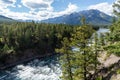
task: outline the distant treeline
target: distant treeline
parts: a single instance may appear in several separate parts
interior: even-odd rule
[[[61,45],[61,41],[63,38],[64,37],[69,37],[71,32],[72,32],[74,27],[70,25],[58,24],[47,24],[43,23],[27,22],[16,22],[18,23],[8,24],[10,25],[6,24],[1,24],[0,27],[0,59],[4,59],[5,61],[5,57],[9,55],[10,57],[11,53],[13,56],[13,54],[17,56],[22,55],[24,55],[24,53],[22,53],[23,52],[28,49],[33,49],[39,53],[40,54],[51,53],[55,52],[55,48],[59,48]],[[20,52],[21,50],[21,53]]]
[[[35,51],[39,54],[41,55],[47,53],[54,53],[56,48],[60,48],[62,44],[61,43],[64,37],[71,37],[71,33],[77,28],[75,27],[79,27],[79,25],[77,26],[62,24],[52,24],[40,23],[36,23],[33,21],[31,22],[16,22],[9,24],[0,24],[0,60],[3,64],[5,60],[5,59],[9,57],[11,57],[11,58],[15,56],[19,57],[20,56],[22,57],[26,55],[24,52],[27,50],[31,49]],[[95,30],[98,30],[99,28],[100,27],[92,26]],[[29,55],[31,55],[30,52]]]

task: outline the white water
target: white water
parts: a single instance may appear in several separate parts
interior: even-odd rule
[[[60,65],[58,61],[58,57],[57,56],[54,56],[46,58],[39,60],[40,59],[36,59],[26,64],[24,64],[18,65],[8,70],[2,71],[0,71],[0,80],[60,80],[59,76],[63,75],[62,74]],[[106,29],[102,28],[97,31],[99,33],[97,34],[102,33],[109,32],[109,29]]]
[[[59,76],[62,74],[60,66],[60,64],[59,64],[56,56],[54,56],[52,57],[46,58],[41,60],[37,59],[34,60],[30,62],[25,65],[24,64],[18,65],[17,66],[12,68],[13,69],[7,70],[5,71],[0,73],[0,80],[60,80]]]
[[[97,33],[99,37],[101,33],[105,33],[110,32],[110,30],[105,28],[100,28],[97,32]]]

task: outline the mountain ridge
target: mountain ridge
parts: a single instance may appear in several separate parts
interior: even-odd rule
[[[98,10],[93,9],[89,10],[85,10],[77,12],[71,13],[72,14],[63,15],[58,17],[50,18],[45,20],[39,21],[37,21],[35,22],[46,23],[61,24],[65,24],[76,25],[80,25],[81,23],[80,24],[80,19],[84,16],[86,18],[86,22],[87,24],[96,25],[110,25],[112,22],[113,17],[108,15],[103,12],[102,12]],[[16,22],[14,21],[21,22],[31,22],[34,20],[17,20],[7,17],[6,17],[2,15],[0,15],[0,23],[5,22],[5,23],[10,22]]]
[[[0,15],[0,23],[5,23],[14,22],[17,21],[13,19],[2,15]]]
[[[112,22],[112,16],[110,16],[106,14],[105,13],[98,10],[92,9],[90,10],[84,10],[79,12],[75,12],[68,15],[58,16],[60,17],[51,18],[44,20],[40,21],[42,22],[49,23],[61,24],[60,23],[66,24],[77,25],[81,24],[80,21],[80,20],[82,17],[83,15],[86,19],[86,21],[88,24],[99,25],[110,25]]]

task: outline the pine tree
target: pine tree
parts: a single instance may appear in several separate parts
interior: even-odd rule
[[[86,19],[83,15],[80,21],[82,25],[86,25]]]
[[[94,47],[95,59],[94,58],[95,62],[94,64],[95,66],[95,72],[96,74],[98,62],[97,57],[98,57],[98,53],[99,49],[98,51],[99,47],[98,40],[98,35],[99,34],[95,33],[94,40]]]
[[[63,53],[62,57],[61,58],[62,69],[63,77],[62,75],[62,80],[75,80],[73,78],[72,67],[72,63],[71,65],[72,56],[71,58],[72,54],[71,51],[70,42],[68,38],[64,38],[62,42],[63,47],[60,49],[56,49],[57,52],[62,53]]]
[[[105,38],[104,34],[100,33],[100,39],[99,37],[100,41],[100,45],[103,46],[105,45]]]
[[[75,73],[74,71],[75,76],[75,80],[80,79],[80,78],[84,80],[87,80],[87,75],[91,74],[89,72],[89,68],[90,70],[93,61],[92,56],[94,54],[92,54],[90,46],[88,45],[89,43],[89,38],[92,36],[93,30],[89,25],[89,27],[85,25],[85,26],[78,27],[74,32],[72,35],[72,46],[74,46],[74,47],[79,49],[80,50],[76,52],[75,55],[75,62],[74,63],[76,66]]]
[[[97,56],[98,58],[98,43],[97,39],[98,41],[97,35],[95,35],[94,42],[95,40],[94,47],[90,45],[91,43],[90,44],[90,39],[94,31],[91,27],[87,25],[85,25],[78,27],[74,28],[74,32],[72,34],[70,40],[68,38],[64,38],[63,42],[62,43],[63,45],[61,49],[59,49],[59,52],[64,54],[61,59],[62,61],[62,68],[63,74],[62,79],[65,80],[77,80],[81,79],[84,80],[88,80],[92,77],[89,76],[92,75],[90,71],[92,71],[96,72],[98,63]],[[73,50],[72,48],[76,48],[78,50]]]
[[[119,19],[120,17],[120,0],[117,0],[113,5],[113,9],[114,7],[113,12]]]
[[[112,25],[111,24],[110,31],[108,39],[110,44],[109,44],[104,47],[105,51],[106,49],[108,53],[110,53],[115,54],[119,56],[120,54],[120,49],[119,51],[120,43],[120,0],[117,0],[113,5],[114,10],[113,11],[113,12],[116,16],[118,19],[117,20],[119,21],[115,21]]]
[[[99,39],[98,34],[99,33],[95,32],[92,40],[92,46],[91,44],[92,48],[93,57],[92,55],[93,61],[94,62],[92,62],[94,66],[93,65],[94,70],[93,68],[94,73],[92,74],[91,78],[96,80],[97,76],[96,75],[98,69],[98,65],[100,65],[99,61],[98,60],[98,54],[100,50],[100,46],[99,41],[100,43]]]

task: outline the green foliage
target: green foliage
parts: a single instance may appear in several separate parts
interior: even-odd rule
[[[83,25],[85,26],[78,27],[74,29],[74,31],[71,35],[70,41],[69,38],[64,38],[62,42],[62,46],[61,49],[57,49],[57,52],[62,53],[63,53],[63,57],[62,55],[61,60],[63,74],[62,79],[65,80],[88,80],[88,76],[91,74],[90,71],[95,71],[95,73],[98,65],[97,54],[98,54],[97,49],[98,44],[97,39],[97,35],[95,39],[94,39],[96,44],[95,44],[93,48],[93,46],[89,46],[90,42],[90,38],[93,34],[94,30],[89,26],[87,25]],[[77,50],[73,50],[73,47],[79,49]],[[92,49],[94,48],[96,47],[96,49]]]
[[[120,42],[119,42],[112,44],[104,47],[105,50],[107,50],[107,52],[111,54],[111,53],[116,55],[119,56],[120,56]]]
[[[7,44],[5,44],[2,50],[3,50],[4,53],[8,53],[6,52],[10,50],[10,49]]]
[[[120,18],[120,1],[118,0],[116,0],[118,1],[114,3],[113,6],[114,10],[113,8],[113,13]]]
[[[100,36],[99,41],[100,39],[99,43],[100,42],[99,44],[102,46],[106,45],[105,44],[105,35],[101,33]]]
[[[108,53],[110,53],[111,55],[111,53],[116,55],[119,56],[120,56],[120,20],[118,20],[118,21],[112,24],[110,28],[110,32],[108,36],[108,38],[109,44],[104,47],[104,49],[108,51]]]
[[[120,74],[120,69],[118,69],[117,72],[117,74]]]
[[[65,39],[64,37],[62,43],[63,47],[60,49],[56,49],[56,52],[63,53],[63,55],[61,57],[61,61],[60,61],[62,65],[62,73],[65,74],[61,77],[62,79],[63,80],[75,80],[73,79],[73,75],[72,68],[73,70],[72,63],[72,59],[73,53],[72,55],[70,44],[70,40],[69,39],[65,37]]]
[[[101,47],[100,41],[101,43],[101,40],[99,41],[100,38],[98,38],[98,35],[95,31],[93,42],[94,40],[94,44],[92,46],[92,51],[94,54],[93,53],[94,62],[93,60],[95,72],[96,73],[98,65],[100,64],[97,58],[98,56],[98,54],[101,48],[100,45]]]
[[[85,25],[86,23],[86,18],[83,16],[82,15],[81,21],[80,21],[82,25]]]
[[[61,41],[63,38],[64,37],[70,37],[70,33],[73,32],[73,27],[69,25],[59,24],[46,24],[42,23],[28,22],[16,22],[18,23],[9,24],[11,25],[5,24],[1,24],[0,27],[0,51],[2,51],[1,54],[10,50],[12,50],[16,52],[16,56],[21,50],[23,52],[28,49],[32,49],[39,50],[41,54],[48,53],[53,53],[55,52],[55,48],[57,48],[61,47]],[[25,54],[21,53],[22,54],[24,55]]]
[[[120,41],[120,35],[119,37],[120,33],[120,20],[118,21],[113,24],[112,25],[110,28],[110,32],[111,30],[109,40],[113,42]]]
[[[14,50],[11,46],[11,49],[6,43],[3,47],[2,49],[1,47],[0,54],[0,62],[5,61],[5,60],[8,56],[6,55],[8,55],[12,52],[14,52]]]
[[[101,76],[96,79],[97,80],[103,80]]]

